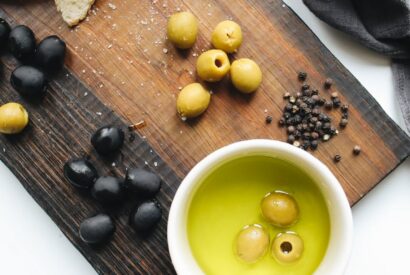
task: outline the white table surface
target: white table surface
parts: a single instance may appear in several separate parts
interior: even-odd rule
[[[78,275],[97,274],[84,258],[70,243],[46,214],[34,201],[11,172],[0,161],[0,274],[61,275]],[[346,274],[366,275],[391,274],[410,274],[409,254],[410,236],[410,160],[408,159],[373,190],[353,208],[355,231],[353,250]],[[331,51],[352,73],[367,89],[376,99],[387,113],[400,125],[404,128],[393,87],[392,74],[389,60],[361,46],[345,35],[331,28],[319,20],[304,6],[300,0],[287,0],[287,2]]]

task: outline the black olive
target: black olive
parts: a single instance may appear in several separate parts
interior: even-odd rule
[[[24,62],[31,61],[35,51],[36,46],[36,42],[34,34],[31,29],[24,25],[20,25],[13,28],[10,33],[8,41],[8,47],[11,53],[18,59]]]
[[[98,177],[91,190],[91,194],[96,200],[105,205],[115,204],[119,202],[123,199],[125,195],[122,182],[119,178],[108,176]]]
[[[146,201],[141,204],[133,210],[130,216],[130,224],[136,231],[146,233],[156,225],[160,220],[162,215],[162,211],[160,205],[155,201]]]
[[[125,179],[125,186],[142,197],[150,198],[154,196],[158,192],[161,187],[161,180],[159,176],[149,171],[143,169],[137,168],[128,169]]]
[[[0,48],[4,48],[4,45],[6,45],[10,32],[11,29],[8,23],[2,18],[0,18]]]
[[[66,179],[75,187],[83,189],[90,189],[98,177],[98,173],[94,166],[86,159],[73,159],[65,163],[64,168],[64,174]]]
[[[91,138],[91,142],[94,147],[99,154],[104,155],[109,155],[114,153],[119,150],[122,145],[124,141],[124,132],[120,129],[116,127],[110,126],[104,126],[96,131]]]
[[[112,236],[115,231],[115,226],[112,218],[105,214],[98,214],[94,216],[86,219],[80,224],[79,233],[80,237],[85,243],[90,244],[100,244],[108,240]]]
[[[22,65],[14,70],[11,75],[10,80],[12,87],[22,95],[28,97],[35,98],[39,98],[44,95],[47,88],[47,81],[43,72],[33,67],[25,65]]]
[[[35,61],[37,65],[49,74],[53,74],[57,72],[64,66],[64,61],[66,48],[66,43],[57,36],[53,35],[45,38],[40,42],[37,48],[35,55]]]

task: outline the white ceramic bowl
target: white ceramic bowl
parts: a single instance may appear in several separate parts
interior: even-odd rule
[[[330,217],[330,238],[326,254],[314,274],[337,275],[343,273],[349,257],[351,249],[353,229],[351,210],[346,196],[337,179],[323,163],[305,151],[283,142],[259,139],[238,142],[222,148],[210,154],[201,161],[190,171],[181,184],[174,198],[170,211],[168,223],[168,242],[171,258],[176,271],[180,275],[195,275],[204,274],[198,265],[191,251],[187,236],[187,216],[192,197],[201,183],[200,179],[207,175],[210,170],[215,166],[238,157],[253,155],[259,155],[270,156],[285,160],[295,165],[307,173],[319,187],[325,198]]]

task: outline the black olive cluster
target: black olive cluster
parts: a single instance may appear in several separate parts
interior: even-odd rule
[[[13,56],[19,60],[20,64],[12,73],[10,80],[12,87],[24,97],[35,99],[42,98],[46,92],[47,84],[47,78],[57,73],[63,67],[66,50],[66,43],[58,37],[54,35],[46,37],[37,45],[35,36],[32,30],[28,27],[24,25],[18,25],[12,29],[8,23],[0,17],[0,45],[3,50],[7,49]]]
[[[144,233],[148,233],[160,220],[162,215],[162,211],[158,202],[152,199],[159,191],[161,187],[161,180],[159,176],[149,171],[139,168],[131,168],[127,169],[125,179],[109,176],[99,176],[96,168],[86,159],[82,158],[69,160],[64,166],[64,173],[65,177],[74,187],[89,192],[93,198],[104,206],[112,206],[123,202],[128,191],[145,200],[134,208],[129,217],[130,224],[137,232]],[[108,240],[112,236],[115,231],[115,227],[113,219],[107,214],[101,213],[86,219],[81,223],[79,231],[80,238],[85,242],[92,245],[100,244]],[[91,138],[91,142],[96,151],[103,156],[110,156],[119,151],[124,142],[124,133],[121,129],[111,126],[104,126],[96,131]]]

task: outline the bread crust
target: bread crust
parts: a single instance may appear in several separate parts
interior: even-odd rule
[[[62,15],[64,21],[71,27],[76,25],[87,16],[88,12],[93,4],[95,0],[55,0],[55,2],[57,9]]]

